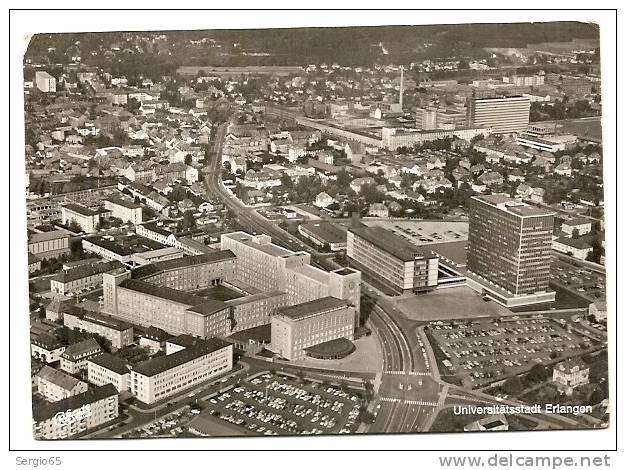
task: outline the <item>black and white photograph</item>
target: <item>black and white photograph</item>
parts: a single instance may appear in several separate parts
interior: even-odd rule
[[[12,311],[11,339],[29,340],[30,362],[11,360],[12,367],[30,371],[30,384],[19,383],[31,412],[16,418],[32,427],[31,448],[47,441],[103,441],[108,445],[159,440],[161,446],[236,437],[242,447],[289,436],[294,447],[310,436],[332,436],[339,448],[351,436],[410,436],[458,434],[487,442],[504,433],[523,439],[536,432],[605,432],[613,427],[616,401],[609,375],[614,356],[615,284],[614,257],[615,203],[605,193],[605,181],[615,179],[615,142],[606,147],[602,137],[616,128],[615,116],[603,120],[603,62],[616,59],[603,53],[602,26],[589,15],[589,20],[517,21],[513,14],[504,22],[420,22],[420,15],[404,14],[404,24],[361,22],[357,10],[347,26],[222,27],[163,29],[146,14],[142,30],[86,28],[92,24],[76,22],[70,29],[34,30],[23,40],[20,75],[23,112],[23,134],[12,134],[11,168],[12,205],[11,226],[27,236],[11,242],[11,253],[27,253],[27,266],[10,265],[27,289],[12,292],[29,312]]]

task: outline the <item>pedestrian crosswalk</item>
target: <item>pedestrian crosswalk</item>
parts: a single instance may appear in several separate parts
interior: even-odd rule
[[[411,371],[406,371],[390,370],[392,371],[387,371],[383,372],[386,374],[393,375],[400,375],[419,376],[429,376],[433,375],[429,372]]]
[[[398,403],[414,405],[435,407],[439,405],[437,402],[426,401],[422,400],[416,400],[404,399],[389,397],[381,397],[380,400],[384,402]]]

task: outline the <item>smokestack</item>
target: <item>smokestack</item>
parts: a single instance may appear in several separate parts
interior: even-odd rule
[[[403,85],[404,87],[403,80],[403,66],[400,66],[400,73],[401,71],[400,78],[400,82],[399,101],[400,110],[402,113],[403,107]]]

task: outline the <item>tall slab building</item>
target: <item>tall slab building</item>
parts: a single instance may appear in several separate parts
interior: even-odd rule
[[[484,97],[486,98],[473,97],[468,100],[467,114],[468,122],[468,127],[491,128],[494,134],[510,133],[524,131],[528,127],[530,111],[530,98],[522,96],[510,96],[506,97]]]
[[[555,293],[549,289],[549,280],[551,256],[551,245],[554,213],[501,195],[473,196],[470,201],[469,229],[467,258],[468,285],[483,294],[508,307],[551,302],[555,300]]]

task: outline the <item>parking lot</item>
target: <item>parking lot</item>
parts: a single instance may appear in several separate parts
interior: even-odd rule
[[[557,257],[553,257],[550,276],[552,281],[565,287],[578,292],[580,295],[585,297],[592,301],[606,297],[606,276],[602,274],[585,267],[569,263]]]
[[[186,428],[188,424],[200,411],[189,406],[185,407],[177,411],[164,416],[158,420],[155,420],[141,427],[125,433],[120,436],[122,438],[168,437],[177,437],[186,433]]]
[[[267,373],[246,381],[205,400],[207,410],[202,413],[207,413],[218,419],[228,422],[259,435],[296,435],[319,434],[342,434],[355,432],[358,427],[360,410],[364,398],[359,391],[310,380],[300,380],[288,375]]]
[[[535,364],[548,362],[557,358],[580,354],[593,346],[591,340],[571,330],[565,322],[559,323],[551,319],[537,315],[530,317],[512,317],[497,319],[485,319],[476,321],[446,322],[441,321],[431,322],[429,326],[432,337],[438,344],[446,358],[442,361],[446,367],[467,386],[477,387],[527,370]]]

